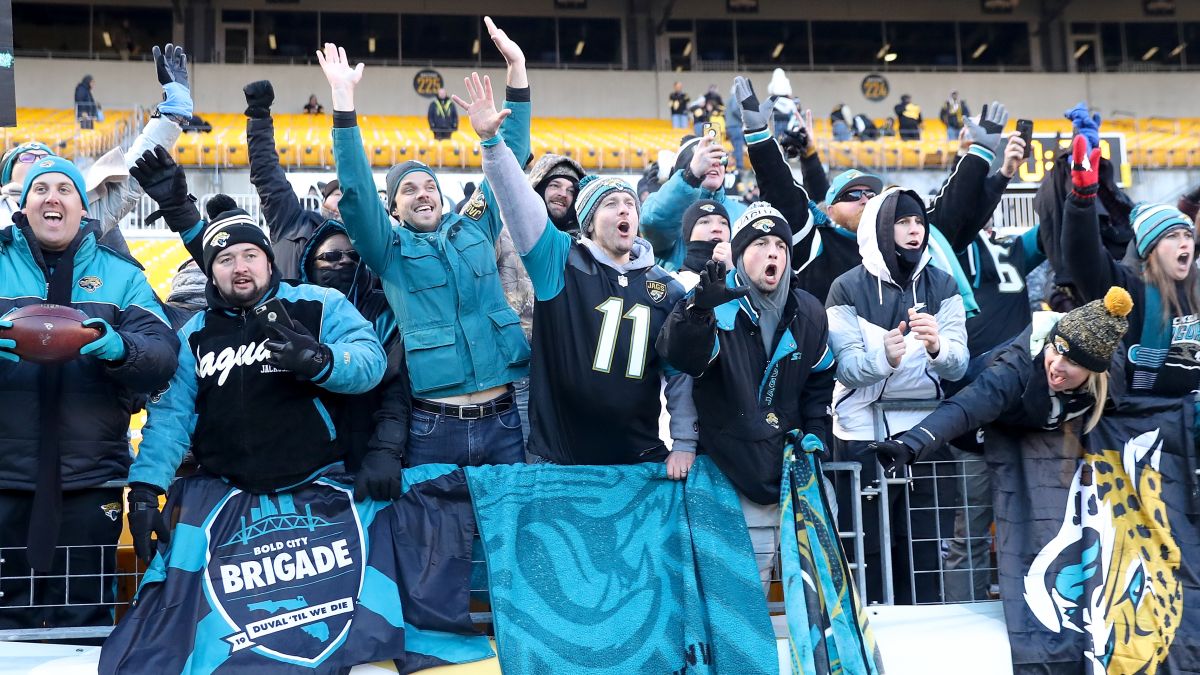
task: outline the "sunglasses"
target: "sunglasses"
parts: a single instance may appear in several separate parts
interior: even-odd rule
[[[877,193],[868,189],[856,189],[854,190],[847,191],[838,196],[835,202],[856,202],[863,198],[864,196],[869,199],[875,197]]]
[[[21,163],[32,163],[41,158],[49,156],[49,154],[41,151],[26,151],[21,153],[17,157],[17,161]]]
[[[345,257],[352,263],[358,263],[360,260],[360,255],[355,250],[331,250],[316,255],[314,259],[329,263],[336,263],[341,261]]]

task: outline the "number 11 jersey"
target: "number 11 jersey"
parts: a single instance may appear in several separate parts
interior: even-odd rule
[[[645,240],[636,239],[630,263],[619,270],[598,260],[590,242],[578,242],[550,226],[532,249],[523,258],[536,292],[530,391],[531,434],[528,451],[556,463],[604,465],[662,461],[668,452],[659,434],[660,392],[665,361],[655,353],[654,343],[667,317],[684,292],[679,283],[654,262],[652,249]]]

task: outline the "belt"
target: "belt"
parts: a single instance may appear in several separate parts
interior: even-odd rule
[[[411,405],[414,409],[464,420],[474,420],[507,412],[513,408],[516,402],[511,391],[490,401],[475,405],[458,405],[446,404],[423,399],[414,399]]]

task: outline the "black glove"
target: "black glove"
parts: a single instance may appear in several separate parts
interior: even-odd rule
[[[750,289],[746,286],[740,286],[733,288],[729,288],[726,283],[726,270],[723,262],[709,260],[699,275],[699,281],[695,287],[691,307],[704,310],[711,310],[730,301],[746,296]]]
[[[128,521],[136,556],[147,564],[152,560],[155,549],[154,542],[151,538],[152,533],[157,535],[157,541],[164,545],[170,543],[170,531],[159,509],[159,496],[163,493],[158,487],[143,483],[132,483],[128,495]]]
[[[169,84],[176,83],[189,88],[189,83],[187,67],[187,58],[182,46],[178,46],[168,43],[163,51],[157,46],[153,47],[152,52],[156,67],[158,79],[161,85],[165,86]]]
[[[161,216],[172,231],[181,233],[195,226],[201,219],[200,213],[192,196],[188,194],[188,188],[184,172],[174,161],[167,150],[157,144],[153,149],[146,151],[129,170],[131,176],[139,183],[146,194],[159,204],[159,210],[147,216],[147,222],[151,222]]]
[[[375,449],[366,454],[356,475],[354,487],[354,499],[359,502],[369,497],[374,500],[395,500],[401,497],[402,460],[389,450]]]
[[[266,330],[271,339],[265,341],[265,347],[270,353],[267,358],[268,363],[278,368],[289,371],[310,380],[316,379],[332,362],[332,351],[316,339],[302,325],[284,326],[276,322],[267,323]]]
[[[868,451],[875,453],[881,465],[889,476],[895,476],[900,466],[911,464],[916,458],[916,454],[903,442],[896,440],[885,440],[872,443],[867,447]]]
[[[798,157],[807,157],[810,153],[811,141],[807,127],[802,126],[796,130],[787,130],[783,136],[779,141],[780,145],[784,152],[787,159],[794,159]]]
[[[245,111],[245,116],[252,118],[266,118],[270,116],[270,109],[275,97],[272,84],[269,80],[260,80],[244,86],[243,90],[248,106]]]

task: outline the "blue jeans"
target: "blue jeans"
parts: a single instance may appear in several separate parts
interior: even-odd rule
[[[464,420],[445,415],[414,409],[411,413],[406,459],[410,466],[433,463],[445,463],[466,466],[521,463],[525,461],[524,445],[521,433],[521,418],[515,405],[506,412],[473,420]]]
[[[959,140],[959,136],[961,132],[961,127],[947,126],[947,141],[955,141]]]
[[[686,114],[672,114],[671,116],[672,128],[687,128],[689,123],[690,115]]]
[[[513,382],[516,407],[520,417],[522,436],[524,444],[527,448],[530,432],[529,403],[529,389],[530,381],[529,376]]]

